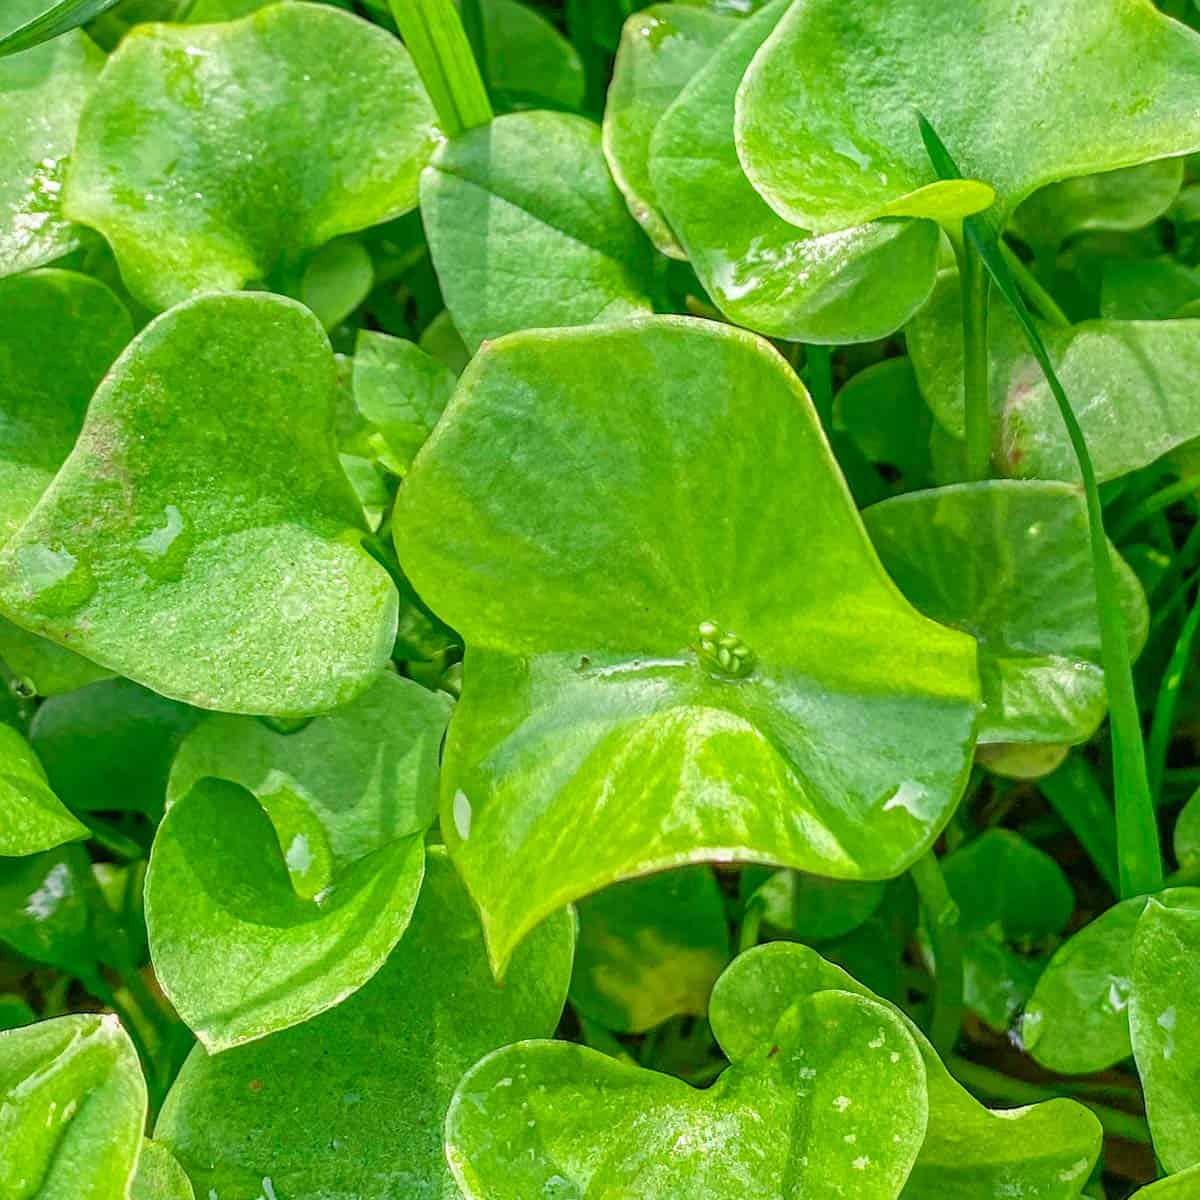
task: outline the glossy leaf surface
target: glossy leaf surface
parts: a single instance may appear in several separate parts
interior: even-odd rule
[[[609,321],[651,310],[648,295],[651,247],[632,218],[604,163],[599,129],[581,117],[563,113],[531,112],[506,115],[443,143],[421,179],[421,213],[441,288],[454,324],[469,348],[514,330]]]
[[[184,1164],[201,1198],[214,1188],[221,1200],[259,1200],[267,1178],[280,1198],[299,1194],[319,1200],[352,1195],[358,1200],[391,1200],[398,1195],[450,1199],[455,1193],[442,1148],[442,1122],[455,1085],[468,1067],[489,1051],[524,1038],[549,1036],[559,1019],[570,973],[573,929],[566,914],[557,915],[531,937],[514,958],[505,986],[498,986],[490,973],[476,917],[451,865],[439,851],[431,851],[425,885],[408,931],[381,971],[362,990],[328,1013],[257,1043],[210,1057],[197,1047],[171,1091],[155,1133]]]
[[[1067,484],[1027,481],[990,481],[909,493],[869,508],[863,518],[883,563],[911,603],[932,619],[966,631],[978,640],[984,703],[977,734],[982,743],[1076,743],[1090,737],[1105,715],[1106,697],[1085,503],[1081,491]],[[1147,603],[1135,575],[1113,550],[1119,593],[1132,650],[1136,653],[1145,642],[1148,625]]]
[[[395,628],[396,596],[385,572],[357,544],[358,507],[332,445],[334,362],[317,320],[301,306],[279,297],[236,295],[197,298],[156,320],[132,343],[95,396],[75,449],[19,533],[0,553],[0,608],[29,629],[74,647],[93,660],[169,696],[203,707],[287,715],[308,714],[346,702],[367,687],[386,660]],[[287,426],[289,439],[263,438],[263,430]]]
[[[0,855],[12,856],[27,855],[87,836],[87,830],[66,808],[51,789],[42,766],[29,744],[17,730],[7,724],[0,724]]]
[[[743,72],[786,8],[786,0],[769,6],[729,37],[657,125],[651,144],[650,177],[664,213],[707,291],[727,318],[773,336],[820,343],[871,340],[885,336],[904,324],[927,298],[935,271],[938,231],[931,222],[884,222],[815,238],[773,213],[742,173],[734,141],[734,101]],[[877,286],[884,276],[889,286]]]
[[[848,7],[835,0],[793,6],[748,71],[739,95],[738,142],[742,163],[756,187],[781,215],[802,227],[823,233],[889,214],[921,215],[949,222],[988,206],[995,192],[1002,221],[1027,196],[1050,182],[1200,150],[1194,114],[1200,99],[1200,37],[1147,4],[1121,0],[1065,0],[1033,5],[1016,0],[978,0],[963,11],[932,7],[922,0],[873,1]],[[963,180],[939,180],[924,149],[914,113],[928,117],[961,167]],[[1053,120],[1046,115],[1046,96],[1056,100]]]
[[[667,317],[590,330],[516,335],[478,354],[400,494],[395,524],[399,556],[425,600],[466,637],[465,687],[449,739],[443,776],[442,831],[482,913],[493,959],[501,967],[523,934],[557,906],[619,879],[703,858],[775,862],[836,877],[885,877],[901,870],[926,848],[956,803],[970,754],[977,689],[974,641],[923,619],[903,601],[874,556],[801,386],[765,342],[715,324]]]
[[[116,50],[81,120],[66,191],[65,209],[73,219],[101,230],[116,253],[126,285],[142,303],[158,311],[201,291],[233,290],[253,281],[296,276],[306,255],[332,239],[400,215],[416,205],[418,176],[433,147],[433,112],[408,54],[387,32],[330,7],[288,1],[233,22],[201,26],[138,25]]]

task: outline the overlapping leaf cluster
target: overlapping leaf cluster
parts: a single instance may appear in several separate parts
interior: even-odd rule
[[[136,1200],[601,1200],[1038,1197],[1183,1198],[1200,1193],[1200,814],[1191,655],[1200,620],[1200,125],[1200,13],[1147,0],[889,0],[567,0],[12,0],[0,17],[0,787],[0,1196]],[[1132,656],[1140,708],[1115,672]]]

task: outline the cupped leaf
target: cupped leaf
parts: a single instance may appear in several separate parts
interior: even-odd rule
[[[899,1018],[877,1000],[841,990],[807,997],[781,1019],[770,1044],[728,1069],[711,1089],[695,1090],[677,1079],[622,1064],[590,1049],[558,1042],[532,1042],[509,1047],[484,1059],[460,1083],[446,1120],[446,1155],[467,1200],[526,1200],[530,1197],[575,1196],[598,1200],[679,1200],[699,1196],[734,1196],[747,1200],[816,1194],[874,1200],[890,1200],[899,1193],[923,1139],[926,1118],[925,1073],[916,1046]]]
[[[1094,1115],[1071,1100],[1057,1099],[1031,1106],[997,1112],[984,1108],[950,1076],[929,1042],[900,1010],[880,999],[879,1003],[902,1023],[916,1043],[925,1067],[928,1101],[928,1129],[919,1155],[900,1195],[906,1200],[976,1200],[984,1196],[1018,1195],[1033,1200],[1066,1200],[1079,1195],[1100,1149],[1102,1131]],[[808,996],[833,991],[870,995],[861,984],[806,946],[773,942],[740,955],[717,983],[710,1007],[710,1022],[721,1046],[735,1064],[751,1058],[773,1042],[780,1016]]]
[[[1104,716],[1107,704],[1085,502],[1081,490],[1065,483],[1025,481],[986,481],[905,494],[868,508],[863,519],[883,563],[910,602],[932,619],[967,631],[978,640],[984,703],[977,732],[980,743],[1079,743],[1093,734]],[[1147,636],[1149,611],[1136,575],[1113,550],[1120,599],[1132,652],[1139,652]]]
[[[47,43],[0,60],[0,276],[18,273],[48,263],[75,249],[79,241],[78,230],[62,215],[61,196],[67,158],[71,151],[81,110],[104,64],[104,53],[79,29]],[[13,30],[13,23],[39,16],[45,0],[7,0],[0,29]]]
[[[257,279],[294,283],[306,256],[330,240],[398,216],[416,205],[418,176],[434,145],[433,111],[406,50],[389,33],[345,12],[289,0],[230,23],[198,26],[138,25],[114,52],[80,120],[63,206],[72,219],[100,230],[114,249],[127,287],[145,305],[158,311],[201,291],[237,289]]]
[[[760,197],[742,172],[734,141],[734,101],[747,64],[787,9],[787,0],[777,0],[728,38],[660,120],[653,134],[649,172],[659,204],[705,288],[722,312],[732,321],[776,337],[822,343],[841,343],[878,339],[901,327],[926,299],[934,282],[939,234],[935,224],[925,221],[882,222],[817,238],[779,217]]]
[[[737,132],[740,158],[755,187],[780,215],[807,229],[825,233],[891,214],[924,216],[951,223],[996,201],[1001,220],[1037,189],[1056,181],[1200,150],[1195,112],[1200,100],[1200,37],[1143,3],[1126,0],[1065,0],[1033,5],[1017,0],[985,0],[964,12],[950,12],[920,0],[871,0],[851,7],[834,0],[792,6],[747,72],[739,94]],[[918,110],[933,124],[961,167],[962,179],[940,181],[925,151],[915,116]]]
[[[279,297],[250,294],[202,297],[178,307],[149,325],[128,348],[96,393],[74,450],[21,529],[0,554],[0,606],[8,617],[166,695],[203,707],[294,717],[349,701],[371,683],[387,660],[395,630],[396,595],[385,572],[359,545],[359,507],[338,461],[333,439],[334,360],[318,321],[299,304]]]
[[[578,51],[546,18],[529,5],[512,0],[482,0],[481,7],[487,85],[494,103],[504,109],[546,108],[576,110],[583,105],[585,89],[584,69]]]
[[[602,132],[604,152],[614,179],[625,198],[631,213],[661,252],[676,258],[685,257],[658,202],[650,172],[650,148],[654,129],[677,96],[711,58],[716,48],[737,26],[736,18],[702,7],[669,3],[653,5],[629,17],[623,27],[607,95]]]
[[[549,1036],[559,1020],[570,974],[573,934],[568,914],[556,914],[517,953],[503,988],[493,980],[471,903],[442,851],[430,852],[425,884],[408,931],[375,979],[338,1007],[302,1025],[212,1058],[196,1047],[170,1093],[155,1132],[186,1168],[201,1198],[214,1191],[224,1200],[258,1200],[268,1179],[279,1198],[353,1196],[358,1200],[391,1200],[395,1197],[452,1197],[455,1193],[442,1147],[442,1124],[454,1087],[469,1065],[494,1049],[520,1039]]]
[[[115,1016],[87,1014],[62,1017],[0,1034],[0,1193],[8,1197],[70,1197],[74,1200],[124,1200],[129,1194],[147,1113],[147,1093],[135,1049]]]
[[[971,750],[978,687],[973,640],[923,619],[901,598],[875,557],[801,385],[766,343],[729,327],[681,318],[662,318],[605,327],[514,335],[478,354],[401,491],[394,526],[400,558],[424,599],[467,638],[464,692],[450,733],[443,776],[443,834],[481,911],[493,960],[501,967],[523,934],[556,907],[618,879],[700,859],[773,862],[839,878],[882,878],[901,871],[926,849],[957,802]]]
[[[710,867],[696,866],[617,884],[581,901],[578,907],[579,932],[570,999],[575,1009],[613,1031],[641,1033],[676,1015],[704,1016],[712,986],[729,959],[729,938],[721,892]]]
[[[15,856],[31,854],[86,837],[89,831],[69,811],[51,789],[42,765],[24,737],[10,725],[0,724],[0,855]]]
[[[172,1154],[160,1143],[148,1140],[143,1142],[128,1200],[195,1200],[194,1193],[187,1175]]]
[[[628,211],[604,161],[599,130],[584,118],[564,113],[530,112],[506,115],[443,143],[421,179],[421,212],[439,282],[455,326],[472,351],[484,341],[515,330],[608,321],[649,311],[651,248]]]
[[[1056,371],[1076,413],[1100,481],[1110,480],[1149,464],[1168,451],[1200,435],[1200,406],[1193,380],[1200,353],[1200,320],[1088,321],[1069,327],[1043,326],[1040,331]],[[1015,317],[1005,306],[995,306],[989,320],[991,398],[993,407],[993,463],[1006,475],[1028,478],[1077,480],[1080,472],[1054,399]],[[940,278],[930,302],[907,328],[907,343],[920,386],[939,423],[958,438],[963,432],[961,311],[956,273],[947,271]]]
[[[1137,925],[1133,953],[1133,989],[1128,1013],[1133,1051],[1145,1095],[1146,1109],[1156,1153],[1168,1172],[1181,1172],[1200,1164],[1200,1020],[1197,998],[1200,993],[1200,889],[1176,889],[1163,894],[1169,905],[1151,897]]]

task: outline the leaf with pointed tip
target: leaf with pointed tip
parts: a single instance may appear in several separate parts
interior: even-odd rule
[[[1026,481],[985,481],[905,494],[868,508],[863,519],[884,565],[910,602],[932,619],[965,630],[977,639],[984,702],[977,733],[980,743],[1079,743],[1094,734],[1107,709],[1085,499],[1079,488],[1063,483]],[[1146,601],[1137,578],[1113,549],[1114,566],[1131,649],[1135,655],[1145,643],[1149,623]]]
[[[899,1193],[925,1133],[925,1073],[916,1047],[900,1018],[874,998],[831,990],[805,998],[781,1019],[770,1043],[728,1069],[711,1089],[697,1091],[675,1078],[619,1063],[589,1048],[554,1042],[528,1042],[503,1049],[480,1062],[460,1083],[446,1120],[446,1153],[456,1178],[467,1200],[527,1200],[531,1197],[680,1200],[701,1196],[762,1200],[814,1194],[870,1200],[891,1200]]]
[[[650,150],[653,131],[676,97],[707,63],[718,46],[737,26],[736,18],[701,7],[666,3],[653,5],[629,17],[624,24],[607,95],[602,128],[603,149],[612,174],[636,220],[661,252],[675,258],[686,258],[659,204],[650,172]]]
[[[464,692],[449,734],[442,788],[442,831],[481,911],[493,960],[500,968],[525,932],[558,906],[620,879],[702,859],[773,862],[835,877],[880,879],[901,871],[927,848],[958,801],[970,756],[978,691],[973,640],[922,618],[903,600],[876,559],[801,385],[768,344],[744,332],[687,318],[656,318],[604,327],[513,335],[479,353],[399,495],[394,528],[400,559],[426,602],[467,639]]]
[[[1082,428],[1100,482],[1116,478],[1153,462],[1168,451],[1200,435],[1200,404],[1193,382],[1200,363],[1200,320],[1142,321],[1089,320],[1070,327],[1041,326],[1040,333]],[[1004,474],[1028,478],[1078,480],[1080,471],[1053,397],[1015,316],[1005,306],[995,305],[989,319],[990,383],[993,412],[993,461]],[[923,393],[940,424],[957,437],[963,434],[961,307],[957,274],[944,271],[929,303],[907,328],[907,345]]]
[[[1146,1109],[1156,1154],[1168,1172],[1181,1172],[1200,1164],[1200,1012],[1196,1001],[1200,992],[1200,888],[1177,889],[1163,894],[1169,905],[1150,897],[1138,922],[1134,940],[1132,992],[1128,1011],[1133,1051],[1145,1095]]]
[[[441,1126],[455,1086],[469,1065],[496,1048],[525,1038],[550,1036],[560,1018],[570,972],[574,928],[567,913],[559,913],[533,934],[515,957],[504,987],[492,978],[472,904],[442,850],[430,851],[426,880],[409,929],[381,970],[365,987],[331,1011],[267,1039],[211,1057],[196,1047],[167,1098],[155,1135],[180,1159],[202,1198],[212,1189],[224,1200],[257,1200],[268,1177],[278,1196],[354,1196],[356,1200],[392,1200],[400,1196],[448,1200],[457,1194],[445,1162]]]
[[[69,811],[51,789],[42,765],[27,741],[17,730],[6,724],[0,724],[0,855],[18,856],[31,854],[86,837],[89,831]]]
[[[0,1183],[0,1194],[9,1197],[69,1197],[73,1200],[126,1200],[134,1172],[147,1113],[147,1093],[136,1051],[115,1016],[87,1014],[61,1017],[0,1034]]]
[[[720,889],[709,866],[694,866],[619,883],[581,901],[578,906],[578,941],[570,997],[573,1007],[611,1031],[641,1033],[676,1015],[705,1016],[711,987],[729,959],[729,936]]]
[[[361,513],[338,460],[333,440],[334,360],[318,321],[298,303],[263,293],[199,297],[158,318],[128,348],[96,393],[74,450],[18,533],[0,553],[0,610],[19,623],[165,695],[203,707],[286,716],[305,715],[347,702],[370,685],[387,660],[395,630],[397,596],[384,570],[359,546]]]
[[[449,313],[467,346],[475,350],[482,342],[516,330],[609,321],[650,311],[651,247],[629,213],[604,161],[599,130],[584,118],[565,113],[531,112],[506,115],[444,142],[421,178],[421,210],[432,257]]]
[[[309,1019],[341,1001],[375,975],[407,926],[423,876],[424,834],[435,813],[438,752],[449,708],[448,697],[386,674],[366,695],[290,734],[277,733],[253,717],[213,716],[189,734],[180,750],[170,782],[171,805],[155,839],[146,885],[146,910],[152,956],[163,990],[205,1046],[214,1053]]]
[[[161,1143],[145,1140],[142,1145],[129,1195],[129,1200],[195,1200],[194,1193],[186,1174],[171,1153]]]
[[[33,14],[15,27],[11,27],[9,16],[6,12],[5,32],[0,38],[0,57],[21,53],[69,33],[97,17],[117,3],[117,0],[32,0],[23,7]]]
[[[407,52],[393,36],[363,20],[330,7],[285,1],[233,22],[203,26],[137,25],[114,52],[82,116],[63,203],[71,219],[98,229],[114,248],[126,284],[139,301],[156,312],[199,292],[237,289],[252,281],[295,278],[309,254],[334,238],[407,213],[417,202],[417,178],[434,145],[433,111]]]
[[[750,19],[724,42],[658,123],[651,142],[649,172],[660,206],[706,289],[727,319],[773,336],[825,344],[879,339],[901,327],[926,300],[934,280],[939,233],[929,221],[881,222],[817,238],[779,217],[756,192],[742,172],[734,142],[734,101],[745,68],[788,6],[781,0]]]
[[[849,7],[838,0],[794,4],[748,70],[739,92],[737,124],[738,151],[747,174],[768,203],[789,221],[823,233],[891,214],[926,216],[951,224],[995,201],[1002,223],[1021,201],[1050,182],[1200,150],[1195,114],[1200,101],[1200,37],[1147,4],[1128,0],[1058,0],[1034,5],[1018,0],[981,0],[966,11],[948,10],[921,0],[869,0]],[[925,150],[914,115],[919,110],[933,123],[962,168],[963,179],[939,179]],[[1047,114],[1046,96],[1054,96],[1053,116]]]
[[[928,1128],[921,1151],[900,1194],[906,1200],[968,1200],[1014,1193],[1030,1200],[1066,1200],[1079,1195],[1101,1146],[1100,1124],[1088,1110],[1070,1100],[1057,1099],[1023,1108],[997,1112],[984,1108],[952,1078],[925,1037],[900,1009],[879,1000],[906,1028],[916,1044],[924,1064],[928,1096]],[[715,987],[709,1012],[713,1031],[726,1054],[736,1065],[770,1044],[781,1015],[808,996],[832,989],[870,996],[861,984],[806,946],[774,942],[749,951],[736,959]]]

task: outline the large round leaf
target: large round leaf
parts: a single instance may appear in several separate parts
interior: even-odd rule
[[[0,855],[18,856],[31,854],[88,836],[88,831],[66,808],[51,789],[42,766],[26,740],[17,730],[6,724],[0,724]]]
[[[6,1197],[69,1197],[73,1200],[126,1200],[138,1157],[147,1110],[147,1094],[136,1051],[114,1015],[84,1014],[62,1017],[0,1034],[0,1147],[0,1193]]]
[[[165,1104],[155,1135],[181,1160],[202,1198],[214,1191],[222,1200],[261,1200],[266,1179],[281,1200],[295,1196],[379,1200],[413,1197],[450,1200],[457,1192],[445,1163],[441,1126],[455,1085],[470,1065],[494,1049],[520,1039],[549,1036],[560,1017],[570,972],[573,930],[567,913],[559,914],[536,932],[516,956],[503,988],[493,980],[471,903],[443,853],[432,851],[424,888],[408,931],[376,978],[344,1003],[308,1023],[212,1058],[198,1047],[187,1061]]]
[[[878,339],[902,326],[926,299],[934,281],[939,234],[936,224],[925,221],[883,222],[817,237],[780,218],[755,191],[743,173],[734,142],[734,101],[744,70],[787,8],[788,0],[777,0],[725,41],[662,118],[653,134],[649,172],[660,206],[711,298],[731,321],[789,340],[844,343]]]
[[[421,212],[439,282],[455,326],[472,351],[485,340],[526,328],[589,324],[647,312],[651,248],[629,212],[604,163],[599,129],[584,118],[565,113],[529,112],[506,115],[443,143],[421,179]]]
[[[1089,1111],[1071,1100],[1061,1099],[997,1113],[983,1107],[951,1077],[928,1041],[902,1011],[885,1001],[877,1001],[903,1024],[916,1043],[925,1067],[928,1101],[928,1129],[919,1155],[901,1195],[906,1200],[969,1200],[1015,1194],[1033,1200],[1066,1200],[1079,1195],[1101,1146],[1101,1127]],[[749,1059],[773,1042],[780,1016],[808,996],[833,990],[870,996],[861,984],[808,947],[774,942],[740,955],[717,983],[709,1010],[716,1039],[734,1063]]]
[[[433,110],[406,50],[388,32],[333,8],[287,1],[229,23],[200,26],[138,25],[126,36],[110,60],[82,116],[63,205],[72,219],[99,229],[114,248],[126,285],[148,307],[162,309],[200,291],[235,289],[257,279],[296,284],[306,255],[334,237],[388,220],[415,207],[418,176],[434,145]]]
[[[701,858],[774,862],[836,877],[886,877],[901,871],[926,849],[957,802],[971,750],[978,691],[973,640],[924,619],[903,600],[875,557],[801,385],[768,344],[727,326],[663,317],[597,329],[514,335],[478,354],[399,496],[394,525],[401,560],[425,600],[466,637],[465,687],[447,745],[442,830],[481,910],[494,962],[501,966],[523,934],[556,907],[618,879]]]
[[[509,1047],[484,1059],[461,1082],[446,1120],[446,1154],[467,1200],[529,1200],[533,1197],[586,1197],[590,1200],[689,1200],[701,1196],[761,1200],[814,1195],[890,1200],[898,1195],[923,1140],[926,1120],[925,1073],[916,1047],[901,1019],[875,999],[833,990],[805,998],[782,1018],[770,1044],[728,1069],[711,1089],[697,1090],[674,1078],[619,1063],[591,1049],[558,1042],[532,1042]]]
[[[1200,150],[1200,130],[1194,117],[1200,102],[1200,37],[1141,0],[974,0],[963,6],[932,5],[926,0],[817,0],[793,5],[747,72],[738,100],[738,146],[745,170],[764,197],[782,216],[805,228],[826,232],[889,214],[904,213],[949,221],[987,206],[996,193],[1001,220],[1036,189],[1054,181]],[[930,120],[966,175],[965,180],[939,181],[924,147],[916,117],[918,110]]]
[[[318,321],[298,303],[264,294],[200,297],[158,318],[131,344],[95,395],[77,444],[39,504],[0,555],[0,608],[14,620],[164,694],[204,707],[290,716],[328,709],[353,698],[371,682],[387,659],[396,627],[396,594],[384,570],[359,547],[359,508],[338,461],[333,435],[334,360]]]
[[[1085,501],[1081,492],[1070,484],[1027,481],[988,481],[911,493],[874,505],[863,516],[880,558],[908,599],[929,617],[971,633],[978,641],[984,704],[978,729],[980,743],[1078,743],[1094,734],[1107,707]],[[1141,651],[1149,621],[1145,598],[1136,576],[1113,549],[1114,567],[1132,653]]]

